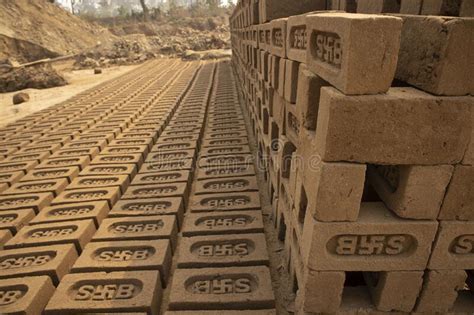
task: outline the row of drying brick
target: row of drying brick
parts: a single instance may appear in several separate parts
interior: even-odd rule
[[[180,314],[185,311],[202,314],[231,313],[240,310],[239,314],[275,314],[275,304],[268,265],[269,261],[263,229],[263,225],[257,181],[247,137],[245,122],[239,103],[234,78],[228,61],[219,65],[217,71],[207,117],[204,139],[217,141],[204,143],[199,153],[200,161],[208,161],[197,167],[193,190],[185,217],[182,233],[183,237],[179,240],[176,269],[173,273],[168,314]]]
[[[370,14],[393,13],[397,13],[415,15],[429,15],[452,16],[470,17],[474,16],[474,4],[469,0],[323,0],[303,1],[296,3],[290,0],[239,0],[230,18],[230,23],[233,28],[241,28],[264,23],[277,19],[302,14],[307,12],[323,10],[339,10],[351,13],[366,13]]]
[[[131,310],[149,310],[154,313],[159,312],[160,283],[164,283],[166,268],[169,264],[171,252],[170,242],[176,239],[177,228],[175,216],[103,219],[109,209],[116,201],[125,187],[123,181],[127,182],[132,179],[138,166],[135,159],[123,159],[127,154],[138,155],[145,159],[148,146],[153,150],[154,136],[148,138],[141,136],[151,144],[132,148],[135,152],[129,153],[130,145],[116,146],[127,150],[103,156],[118,157],[120,165],[109,161],[101,166],[94,178],[84,183],[90,187],[97,187],[61,193],[56,199],[65,194],[70,197],[69,202],[49,207],[50,218],[59,217],[60,223],[41,224],[25,227],[14,237],[33,240],[29,242],[23,242],[22,246],[39,246],[42,238],[44,244],[73,243],[77,248],[72,245],[60,245],[3,251],[5,256],[5,276],[24,274],[34,275],[49,274],[55,285],[71,267],[77,257],[77,252],[82,254],[73,267],[73,272],[111,271],[127,269],[131,261],[135,262],[135,270],[161,269],[162,273],[157,272],[94,274],[90,277],[83,274],[79,276],[67,276],[53,296],[48,312],[78,312],[90,309],[102,310],[108,307],[103,305],[104,301],[120,301],[112,306],[127,313]],[[146,123],[136,128],[147,128],[151,132],[161,132],[165,124],[180,101],[196,70],[196,65],[186,66],[178,74],[184,73],[157,101],[153,95],[163,91],[156,86],[149,91],[155,91],[140,101],[152,109],[132,118]],[[77,279],[86,280],[90,282],[79,287],[76,295],[70,295],[70,305],[65,304],[61,289]],[[162,200],[157,204],[157,208],[166,209],[172,207],[182,208],[180,197]],[[111,240],[127,240],[124,247],[118,243],[102,242]],[[29,298],[20,300],[35,303],[37,297],[28,294]],[[172,82],[174,77],[161,78],[155,74],[155,78]],[[91,247],[83,247],[92,238],[99,243],[91,243]],[[8,257],[16,253],[22,254],[15,260]],[[130,135],[135,135],[145,130],[134,130]],[[41,300],[46,303],[49,296],[42,295]],[[38,304],[34,311],[40,313],[42,309]],[[142,288],[147,292],[136,297]],[[172,110],[164,112],[158,108],[168,108]],[[136,240],[149,240],[147,246],[143,245],[144,241]],[[95,234],[96,224],[101,226]],[[136,205],[129,209],[141,209]],[[127,300],[123,303],[119,303],[123,299]],[[64,256],[58,253],[65,252]]]
[[[250,62],[237,53],[233,61],[240,76],[255,132],[260,141],[259,152],[267,158],[263,163],[267,170],[270,195],[274,197],[274,214],[281,239],[285,241],[290,258],[290,268],[299,281],[299,305],[306,309],[333,311],[339,309],[344,282],[344,272],[351,271],[417,270],[419,279],[426,267],[437,228],[437,222],[402,220],[393,215],[380,203],[360,203],[364,189],[366,170],[364,165],[322,162],[325,158],[312,159],[319,148],[313,144],[320,130],[310,125],[319,125],[325,87],[319,92],[322,80],[308,70],[305,65],[279,58],[277,74],[271,72],[272,63],[262,67],[262,61],[258,62],[258,58],[276,58],[267,52],[257,51],[257,63]],[[425,219],[437,218],[446,189],[453,173],[453,167],[448,165],[437,167],[396,166],[399,162],[381,160],[374,163],[396,164],[392,166],[370,165],[368,174],[382,200],[399,215],[410,218]],[[418,302],[418,311],[447,311],[456,300],[456,288],[461,288],[466,278],[465,271],[473,267],[469,258],[471,250],[470,223],[456,222],[443,222],[430,267],[436,270],[427,272],[427,277],[436,274],[448,275],[435,281],[426,280],[422,296]],[[457,221],[465,212],[469,217],[469,206],[460,209],[452,203],[473,204],[468,192],[472,185],[469,173],[470,166],[457,166],[451,184],[441,217]],[[378,287],[377,307],[383,310],[413,310],[422,282],[415,286],[410,298],[404,299],[385,290],[401,279],[400,273],[391,271],[393,276]],[[324,116],[324,128],[339,128],[346,123],[351,131],[332,141],[336,142],[349,137],[351,141],[343,146],[353,143],[354,122],[366,127],[371,121],[350,118],[356,111],[349,112],[330,127]],[[325,288],[324,276],[342,278],[342,284],[326,295],[311,296]],[[434,296],[429,294],[430,290],[439,287],[440,280],[447,277],[452,285],[445,289],[436,303],[430,303]],[[354,106],[359,106],[363,100],[371,97],[347,97],[339,93],[336,110],[343,105],[343,98],[354,101]],[[384,123],[374,128],[364,136],[382,132]],[[307,274],[315,270],[321,277],[313,282]],[[328,224],[321,221],[348,221],[357,221],[350,223]],[[328,112],[335,117],[344,112],[345,108],[340,111]],[[372,151],[378,144],[370,143],[366,149]],[[389,144],[376,153],[391,150]],[[420,259],[421,265],[417,266],[411,259]],[[360,175],[358,185],[351,181]],[[371,163],[375,161],[362,160],[356,162]],[[413,229],[418,229],[418,235],[413,236]],[[378,106],[383,98],[372,103]],[[395,150],[384,153],[389,157]],[[303,141],[306,136],[314,141]],[[418,133],[412,133],[415,142]],[[353,156],[358,152],[351,147]],[[472,99],[464,98],[467,102],[472,103]],[[290,71],[280,70],[288,66]],[[420,224],[416,228],[408,224]],[[307,76],[300,81],[302,73]],[[380,291],[388,292],[382,297]],[[298,115],[298,109],[305,115]],[[392,100],[390,107],[397,103]],[[347,209],[355,209],[351,214]],[[351,261],[342,257],[352,257]],[[400,262],[408,264],[396,266]],[[417,245],[411,246],[414,239]],[[291,168],[295,164],[300,168]]]

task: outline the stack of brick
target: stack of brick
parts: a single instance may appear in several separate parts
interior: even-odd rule
[[[280,240],[284,241],[299,314],[350,311],[354,309],[431,313],[473,307],[473,301],[464,296],[474,290],[472,272],[474,265],[472,213],[474,205],[474,175],[472,170],[474,102],[474,88],[468,76],[473,70],[474,20],[469,18],[396,15],[372,15],[337,12],[312,12],[253,25],[241,15],[248,10],[249,2],[240,2],[231,19],[234,68],[240,80],[248,114],[258,143],[258,152],[272,201],[273,215]],[[333,4],[319,9],[344,9]],[[352,1],[339,1],[347,5]]]
[[[368,13],[372,14],[389,13],[397,13],[415,15],[432,15],[449,16],[470,17],[474,17],[474,3],[469,0],[328,0],[328,9],[337,10],[341,10],[352,13]]]

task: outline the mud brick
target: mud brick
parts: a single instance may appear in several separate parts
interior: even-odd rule
[[[143,162],[143,158],[142,154],[138,153],[134,153],[132,154],[128,154],[106,155],[97,155],[91,163],[91,165],[99,165],[104,164],[108,165],[115,164],[121,164],[128,163],[137,165],[137,168],[141,166]]]
[[[290,16],[300,14],[307,12],[318,10],[326,10],[326,1],[322,0],[310,1],[300,1],[296,3],[294,1],[286,0],[274,1],[268,0],[264,0],[259,2],[259,22],[262,23],[273,20],[278,18]]]
[[[58,179],[52,179],[48,180],[27,182],[27,181],[20,182],[13,185],[7,190],[2,194],[7,195],[13,195],[33,193],[39,193],[44,192],[49,193],[53,193],[54,196],[56,196],[64,190],[68,184],[68,180],[64,178]]]
[[[308,15],[306,19],[308,30],[309,46],[307,56],[307,65],[310,70],[339,89],[345,94],[374,94],[386,92],[391,85],[397,65],[397,56],[400,42],[401,20],[395,17],[340,13],[328,13],[324,14]],[[370,60],[363,56],[371,55]],[[359,62],[363,59],[367,62]]]
[[[106,241],[116,241],[139,240],[147,240],[166,239],[170,240],[173,250],[176,244],[178,229],[175,216],[169,215],[157,216],[128,217],[118,218],[110,218],[104,220],[93,238],[93,242]]]
[[[167,183],[171,183],[184,182],[188,184],[191,184],[192,175],[189,170],[180,170],[178,171],[172,171],[149,173],[137,174],[132,182],[133,186],[139,185],[162,184]]]
[[[200,152],[200,156],[210,156],[230,154],[250,154],[250,149],[248,145],[238,145],[236,146],[231,146],[215,147],[203,148]]]
[[[57,168],[33,170],[23,177],[20,182],[29,181],[34,181],[38,180],[39,181],[53,179],[62,178],[66,178],[69,182],[78,175],[80,171],[78,167],[66,167],[62,168]]]
[[[434,270],[457,269],[462,269],[467,270],[474,269],[474,222],[448,221],[441,221],[428,266],[429,269]]]
[[[217,178],[238,177],[251,175],[255,175],[255,170],[253,165],[249,164],[245,165],[238,165],[219,168],[215,167],[207,168],[198,168],[197,179],[200,180]]]
[[[47,205],[52,201],[54,197],[52,193],[31,193],[27,194],[10,196],[0,196],[0,211],[8,210],[12,210],[33,209],[37,212]]]
[[[253,165],[254,160],[253,155],[249,154],[234,154],[230,155],[219,155],[207,157],[201,157],[198,162],[198,167],[203,168],[223,168],[232,167],[238,165]]]
[[[1,162],[0,165],[0,175],[6,173],[18,172],[22,172],[25,174],[36,166],[39,163],[36,161],[24,161],[26,162],[5,163]]]
[[[10,140],[8,141],[4,141],[0,142],[1,147],[6,148],[14,148],[19,149],[19,151],[16,152],[20,152],[22,150],[20,149],[30,144],[30,142],[29,141],[19,140]]]
[[[465,287],[465,281],[467,276],[465,270],[431,270],[426,272],[423,286],[414,312],[439,313],[448,313],[455,301],[458,295],[458,291]]]
[[[85,155],[86,156],[77,156],[71,157],[57,158],[47,159],[41,163],[35,168],[38,169],[46,169],[50,168],[71,167],[76,166],[80,169],[82,169],[89,164],[91,160],[89,156]]]
[[[204,140],[202,145],[204,148],[209,147],[233,146],[244,145],[248,145],[248,140],[246,136],[239,138],[214,139],[208,139]]]
[[[353,271],[362,270],[369,271],[424,270],[427,264],[432,244],[438,225],[436,221],[414,220],[401,219],[392,214],[382,203],[370,203],[362,203],[359,217],[357,222],[337,222],[325,223],[316,221],[310,216],[306,216],[303,232],[303,239],[312,241],[303,242],[301,250],[305,265],[314,270],[336,270]]]
[[[474,86],[469,77],[474,70],[474,66],[471,61],[474,57],[474,20],[447,17],[425,16],[415,16],[407,15],[403,17],[403,24],[399,60],[396,74],[397,78],[423,90],[439,95],[465,95],[474,92]]]
[[[240,130],[242,131],[232,131],[212,132],[207,132],[205,136],[206,141],[208,139],[210,140],[215,139],[219,139],[238,138],[246,138],[247,134],[245,130]]]
[[[176,142],[182,142],[199,141],[199,135],[184,135],[180,136],[175,136],[163,137],[159,137],[157,144],[173,144]]]
[[[128,154],[137,153],[142,154],[144,158],[148,153],[149,149],[147,145],[136,145],[132,146],[109,146],[107,147],[103,150],[101,152],[102,155],[110,154],[114,155],[121,154]]]
[[[183,197],[185,201],[189,193],[187,183],[168,183],[164,184],[141,185],[137,186],[132,185],[123,196],[122,199],[135,199],[150,198],[173,197]]]
[[[85,156],[87,155],[92,159],[99,153],[99,149],[95,147],[94,148],[74,149],[63,150],[59,150],[51,155],[50,157],[51,159],[56,158],[63,158],[72,157]]]
[[[170,297],[170,302],[169,306],[170,310],[186,310],[209,309],[217,310],[230,309],[258,309],[273,308],[275,304],[275,300],[273,295],[269,271],[267,267],[261,266],[257,267],[212,268],[194,269],[182,269],[176,270],[173,277],[172,290]]]
[[[400,13],[402,14],[406,14],[417,15],[421,14],[422,4],[423,0],[402,0],[400,6]]]
[[[223,314],[232,315],[277,315],[276,310],[272,309],[274,310],[225,310],[213,311],[209,310],[203,311],[168,311],[163,314],[165,315],[219,315]]]
[[[40,152],[36,153],[27,153],[15,155],[12,155],[4,159],[2,162],[12,162],[10,163],[29,161],[36,161],[39,163],[48,157],[51,154],[48,152]]]
[[[208,126],[207,124],[207,131],[212,133],[216,133],[230,131],[245,131],[247,130],[245,124],[237,124],[230,126],[216,126],[215,128],[213,124],[209,124]]]
[[[113,187],[117,186],[120,187],[121,194],[124,194],[127,188],[130,183],[130,178],[126,175],[99,175],[95,176],[82,176],[75,179],[73,181],[67,188],[67,190],[86,188]]]
[[[321,97],[316,134],[307,132],[304,137],[300,137],[300,144],[304,147],[315,146],[315,150],[324,161],[349,161],[378,164],[389,164],[393,165],[404,164],[432,165],[437,164],[453,164],[460,161],[467,147],[470,131],[470,115],[468,107],[468,98],[460,97],[435,97],[423,92],[410,88],[392,88],[386,95],[355,96],[349,97],[342,94],[333,88],[325,87],[321,89]],[[425,133],[419,134],[420,128],[429,130]],[[369,120],[366,116],[367,112],[371,113]],[[390,142],[390,149],[384,144]]]
[[[49,276],[52,280],[54,285],[57,285],[62,277],[69,272],[72,265],[77,258],[77,254],[72,244],[66,245],[53,245],[20,249],[4,250],[0,251],[0,263],[3,267],[0,271],[0,279],[33,276]]]
[[[0,250],[2,250],[3,249],[5,244],[12,238],[12,234],[10,230],[0,230]]]
[[[279,58],[278,77],[278,84],[276,88],[275,89],[277,90],[278,94],[281,98],[285,98],[285,82],[287,77],[286,76],[286,62],[288,59],[283,58]]]
[[[285,122],[284,124],[286,137],[291,141],[292,145],[298,147],[299,145],[299,139],[300,131],[302,127],[302,123],[298,114],[296,107],[296,105],[286,102],[285,105]]]
[[[307,53],[307,46],[308,42],[306,22],[306,14],[302,14],[304,15],[290,16],[287,20],[286,45],[286,52],[287,58],[302,63],[306,63]]]
[[[53,200],[52,204],[55,205],[83,202],[90,201],[107,201],[110,207],[117,202],[121,195],[120,191],[120,187],[102,187],[100,188],[91,188],[83,189],[67,190],[63,192],[57,197]]]
[[[238,235],[226,235],[186,237],[181,239],[178,256],[178,268],[224,267],[246,266],[257,265],[268,265],[269,261],[264,234],[242,234]]]
[[[10,186],[19,181],[24,175],[25,174],[21,171],[14,171],[16,172],[2,173],[0,175],[0,183],[2,184],[6,184]]]
[[[51,245],[60,244],[66,244],[70,243],[74,244],[78,254],[84,248],[85,244],[89,242],[96,230],[96,229],[92,220],[81,220],[79,221],[61,222],[49,223],[27,226],[20,230],[5,246],[6,249]]]
[[[233,192],[254,191],[258,191],[258,186],[257,181],[255,176],[248,176],[244,177],[222,178],[215,179],[203,180],[196,181],[195,194],[205,194],[216,193]]]
[[[442,165],[438,166],[369,166],[367,173],[368,179],[379,196],[389,209],[393,211],[399,216],[404,218],[419,219],[435,219],[437,218],[449,183],[453,172],[454,167],[449,165]]]
[[[188,149],[196,149],[197,147],[197,140],[194,141],[182,142],[173,143],[157,144],[152,148],[151,152],[159,152],[172,151]]]
[[[88,244],[72,268],[72,273],[85,273],[103,271],[109,272],[114,271],[147,270],[159,270],[163,286],[167,284],[171,263],[172,255],[169,240],[142,240],[140,241],[102,242],[93,242]]]
[[[155,142],[158,137],[158,133],[156,132],[131,132],[129,133],[125,132],[117,136],[117,140],[121,139],[130,140],[140,138],[138,139],[151,138],[153,142],[154,140]]]
[[[422,15],[430,15],[453,16],[460,16],[460,12],[461,8],[464,4],[464,2],[470,2],[465,0],[458,1],[446,0],[425,0],[423,4],[421,12]]]
[[[5,183],[0,183],[0,193],[1,193],[6,190],[8,189],[9,185]]]
[[[96,147],[100,149],[101,150],[107,145],[107,141],[104,139],[100,139],[102,140],[92,140],[80,141],[74,140],[68,143],[62,147],[63,150],[74,149],[91,148]]]
[[[116,203],[109,215],[111,217],[137,216],[158,215],[175,215],[178,221],[178,225],[180,226],[184,213],[184,207],[182,197],[170,197],[168,198],[163,198],[135,200],[122,200]]]
[[[197,151],[193,149],[189,149],[187,150],[165,151],[166,152],[153,153],[149,154],[146,160],[147,163],[156,162],[167,162],[176,160],[191,159],[195,158],[196,152]]]
[[[286,36],[287,18],[279,18],[281,19],[276,19],[270,22],[270,29],[271,33],[270,34],[271,38],[270,42],[270,46],[267,48],[271,54],[278,56],[282,58],[286,58],[286,47],[285,42]]]
[[[59,222],[92,219],[96,227],[100,226],[101,221],[106,217],[110,207],[106,201],[96,201],[94,202],[87,202],[52,206],[44,208],[40,213],[29,222],[30,225],[38,224]]]
[[[320,96],[320,91],[323,86],[327,86],[330,84],[307,69],[306,64],[301,64],[299,68],[298,83],[296,102],[296,114],[303,127],[310,130],[315,130],[317,122]]]
[[[147,148],[146,152],[148,152],[151,147],[153,146],[154,142],[152,138],[144,138],[140,139],[118,139],[111,141],[109,145],[110,149],[111,152],[116,152],[117,154],[124,153],[140,153],[135,149],[133,149],[133,147],[138,146],[146,146]],[[110,154],[111,153],[106,153],[106,154]]]
[[[245,211],[241,213],[218,212],[208,213],[190,213],[186,215],[182,232],[184,236],[208,235],[215,234],[230,234],[253,233],[259,233],[263,232],[263,219],[260,211]]]
[[[256,210],[260,209],[260,198],[258,192],[242,192],[238,193],[213,194],[207,195],[198,195],[190,197],[189,208],[191,212],[227,211],[250,210]]]
[[[20,211],[0,211],[0,231],[4,230],[8,230],[14,235],[30,221],[36,215],[32,209],[23,209]]]
[[[106,313],[110,314],[122,312],[129,314],[136,312],[143,312],[147,314],[155,315],[159,314],[160,305],[162,297],[162,290],[160,280],[160,275],[158,271],[129,271],[125,272],[112,272],[110,273],[100,272],[81,274],[70,274],[64,277],[47,306],[44,313],[50,315],[88,313]]]
[[[55,289],[49,277],[45,276],[40,276],[36,277],[31,277],[16,279],[0,280],[0,292],[2,292],[2,296],[0,309],[0,313],[5,314],[18,314],[41,315],[43,310]]]
[[[84,168],[79,175],[82,176],[97,176],[124,175],[128,175],[131,179],[135,176],[137,172],[137,168],[135,164],[112,164],[110,165],[90,165]]]
[[[3,156],[8,156],[16,152],[18,150],[15,148],[0,148],[0,155]]]
[[[364,185],[366,168],[365,165],[344,163],[327,163],[314,160],[314,156],[308,155],[302,151],[301,156],[304,162],[301,175],[301,182],[296,183],[296,207],[300,209],[299,216],[302,223],[306,212],[310,213],[317,220],[326,222],[335,221],[356,221],[359,215],[359,211]]]
[[[107,143],[109,143],[116,137],[112,134],[92,134],[88,135],[86,134],[82,134],[82,135],[75,137],[75,140],[83,141],[96,140],[100,140],[102,139],[107,141]]]
[[[57,144],[43,145],[37,145],[33,143],[32,143],[27,146],[23,148],[16,152],[16,154],[24,154],[33,153],[44,152],[48,152],[52,154],[57,151],[61,148],[61,144]]]
[[[194,159],[186,158],[182,159],[171,160],[160,162],[154,162],[144,163],[140,169],[140,173],[145,173],[166,172],[173,171],[190,170],[194,170]]]
[[[438,218],[442,220],[474,220],[474,214],[472,210],[474,203],[474,198],[473,194],[474,188],[474,166],[470,166],[456,165],[454,169],[453,175],[449,184]]]
[[[299,69],[300,63],[289,59],[285,59],[286,64],[285,67],[284,93],[285,100],[293,104],[297,102],[296,101],[297,92],[298,84]]]
[[[423,271],[397,271],[393,272],[364,273],[365,282],[367,283],[373,302],[378,310],[390,312],[395,311],[410,312],[413,310],[423,282]]]

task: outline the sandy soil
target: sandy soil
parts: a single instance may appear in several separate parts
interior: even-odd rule
[[[13,95],[18,92],[4,93],[0,93],[0,127],[28,115],[68,99],[76,94],[93,87],[100,83],[117,77],[137,67],[139,65],[133,65],[129,66],[120,66],[103,69],[103,74],[94,75],[93,69],[70,71],[61,73],[69,83],[69,85],[47,89],[26,89],[21,91],[29,93],[30,99],[28,102],[18,105],[13,105],[12,100]]]

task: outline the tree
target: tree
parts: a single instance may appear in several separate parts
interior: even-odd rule
[[[145,2],[145,0],[140,0],[140,3],[142,7],[144,20],[145,22],[149,21],[149,10]]]

